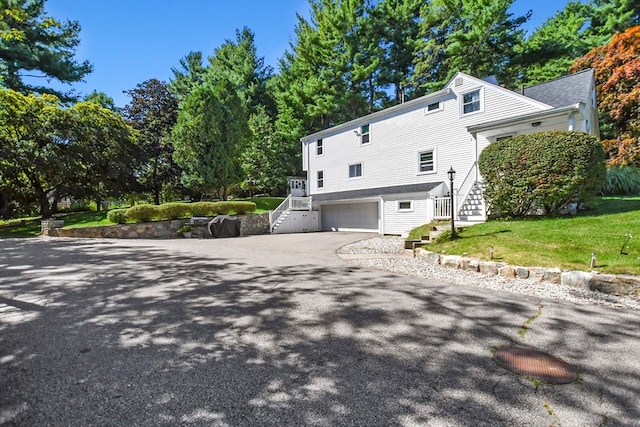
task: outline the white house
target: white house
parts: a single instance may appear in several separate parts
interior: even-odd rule
[[[375,232],[381,234],[404,234],[413,228],[439,218],[450,218],[448,170],[455,169],[454,188],[454,213],[459,221],[485,221],[486,215],[482,194],[482,180],[477,167],[477,161],[482,150],[495,140],[516,135],[548,130],[584,131],[599,136],[593,70],[588,70],[515,92],[498,85],[495,79],[481,79],[458,72],[442,90],[307,136],[302,138],[303,170],[308,174],[306,187],[309,198],[289,198],[281,208],[272,214],[272,232],[324,230]],[[306,222],[306,229],[296,226],[295,209],[303,209],[315,213],[311,223]]]

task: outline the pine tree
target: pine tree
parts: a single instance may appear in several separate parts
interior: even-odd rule
[[[64,83],[80,82],[82,78],[93,70],[89,61],[77,62],[74,58],[75,50],[80,42],[79,38],[80,26],[77,21],[61,22],[45,14],[44,7],[45,0],[2,0],[0,4],[0,85],[24,93],[51,93],[64,100],[73,100],[73,95],[61,93],[43,85],[35,86],[25,83],[24,77],[44,78],[48,81],[54,79]]]

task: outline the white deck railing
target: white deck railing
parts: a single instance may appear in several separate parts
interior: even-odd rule
[[[434,220],[445,220],[451,218],[451,197],[440,197],[433,199],[434,205]]]

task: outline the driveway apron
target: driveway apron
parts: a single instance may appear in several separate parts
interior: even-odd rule
[[[316,233],[203,240],[155,240],[8,239],[0,241],[0,425],[37,426],[135,425],[280,426],[335,426],[340,425],[391,426],[568,425],[583,426],[640,425],[640,312],[541,299],[414,278],[354,266],[334,255],[337,248],[370,235],[337,233]],[[506,370],[492,360],[493,351],[505,345],[527,346],[561,358],[579,371],[579,381],[563,385],[546,384]]]

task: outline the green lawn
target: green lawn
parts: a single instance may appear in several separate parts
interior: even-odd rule
[[[450,254],[465,254],[485,260],[489,259],[489,247],[494,247],[494,260],[508,263],[514,265],[556,267],[564,269],[589,270],[592,252],[596,254],[596,270],[602,272],[640,275],[640,197],[627,197],[623,198],[595,198],[589,204],[589,209],[574,218],[532,219],[514,221],[508,220],[497,220],[464,228],[459,232],[458,239],[437,244],[433,243],[426,246],[428,250]],[[411,238],[427,233],[428,225],[412,231]],[[622,251],[627,233],[633,236]]]

